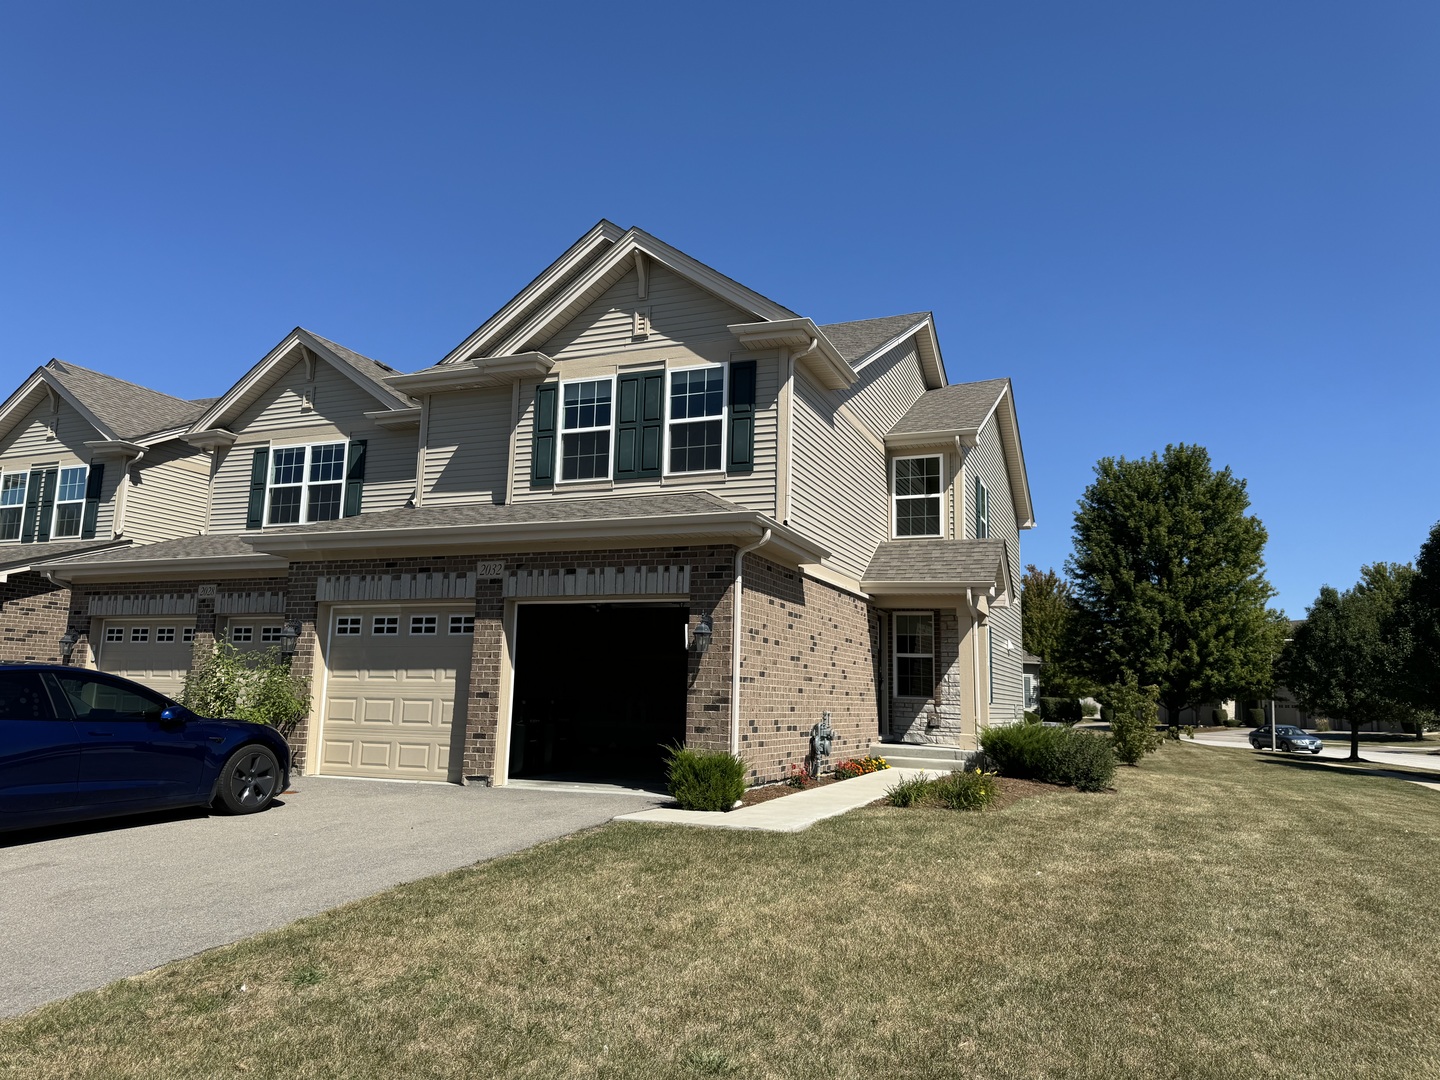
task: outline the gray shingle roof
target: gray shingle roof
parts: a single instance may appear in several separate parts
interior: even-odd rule
[[[196,403],[178,398],[60,360],[51,360],[44,369],[121,439],[135,439],[150,433],[178,427],[194,421],[204,409]]]
[[[930,317],[929,311],[873,319],[843,322],[818,327],[847,361],[853,363],[867,355],[881,345]]]
[[[905,434],[948,431],[975,431],[1009,385],[1009,379],[994,379],[985,381],[956,384],[925,392],[894,426],[888,434]]]
[[[0,571],[41,562],[94,549],[109,548],[119,544],[119,550],[128,550],[129,541],[101,540],[88,540],[62,541],[0,546]]]
[[[305,328],[299,328],[334,354],[338,358],[369,380],[375,383],[385,394],[399,402],[411,403],[412,399],[389,386],[384,380],[389,376],[401,373],[396,369],[358,353]]]
[[[1022,664],[1036,664],[1043,665],[1044,661],[1043,658],[1022,649]]]
[[[889,541],[879,544],[862,578],[863,582],[919,582],[962,586],[991,584],[996,581],[1005,559],[1004,542],[997,539],[975,540],[952,540],[926,539]]]
[[[667,495],[558,499],[502,505],[479,503],[404,508],[303,526],[271,530],[275,533],[328,533],[371,530],[402,530],[474,525],[537,524],[552,522],[595,521],[691,514],[744,512],[744,508],[705,491]]]
[[[213,558],[231,556],[257,556],[255,549],[245,543],[235,534],[210,534],[191,536],[148,544],[134,545],[103,551],[81,557],[65,559],[53,567],[58,571],[75,565],[94,566],[107,564],[194,558]]]

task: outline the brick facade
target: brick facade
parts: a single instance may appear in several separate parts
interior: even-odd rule
[[[59,641],[66,627],[71,600],[70,590],[56,585],[35,571],[15,575],[0,584],[0,660],[15,662],[37,662],[60,663],[62,659]]]

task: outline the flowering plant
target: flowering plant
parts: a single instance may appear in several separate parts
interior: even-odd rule
[[[871,773],[889,769],[889,763],[882,757],[868,755],[857,759],[848,759],[838,762],[834,767],[834,773],[837,779],[848,779]]]

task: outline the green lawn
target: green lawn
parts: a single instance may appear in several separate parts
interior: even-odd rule
[[[1351,1077],[1440,1075],[1440,952],[1426,916],[1440,889],[1440,858],[1434,826],[1440,795],[1400,781],[1173,743],[1138,769],[1121,769],[1118,795],[1057,794],[982,813],[868,808],[790,836],[626,824],[606,827],[480,867],[430,879],[0,1024],[0,1077],[790,1077]]]

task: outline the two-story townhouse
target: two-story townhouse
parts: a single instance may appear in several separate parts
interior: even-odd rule
[[[285,623],[299,636],[295,670],[312,675],[313,709],[295,748],[306,772],[483,781],[555,776],[624,779],[653,777],[665,743],[730,749],[747,759],[753,780],[775,779],[806,757],[812,727],[827,719],[839,754],[862,753],[877,738],[973,747],[979,726],[1018,718],[1021,696],[1017,531],[1032,522],[1012,390],[1007,380],[948,386],[932,319],[926,313],[820,326],[641,231],[601,222],[435,366],[404,376],[298,330],[191,426],[187,439],[213,456],[205,536],[67,559],[55,569],[103,613],[124,593],[193,613],[196,639],[222,632],[241,644],[279,637]],[[88,642],[112,627],[78,616],[71,627]]]
[[[180,399],[65,362],[52,360],[29,375],[0,407],[0,658],[60,662],[70,603],[70,591],[44,574],[41,564],[62,554],[89,553],[147,543],[202,530],[205,521],[195,508],[204,502],[209,481],[202,455],[179,439],[208,403]]]

